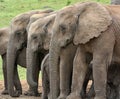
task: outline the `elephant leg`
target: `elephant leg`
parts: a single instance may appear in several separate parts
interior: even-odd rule
[[[41,71],[42,73],[42,85],[43,89],[42,94],[42,99],[48,99],[48,95],[50,91],[50,89],[49,85],[50,87],[49,82],[50,84],[49,79],[49,65],[47,66],[43,66]]]
[[[90,88],[87,94],[86,95],[87,98],[90,99],[94,97],[95,97],[94,84],[93,78],[92,67],[92,62],[91,64],[90,62],[89,67],[87,74],[87,75],[91,76],[89,78],[89,80],[92,80],[92,83]],[[84,85],[83,84],[83,86],[84,86]]]
[[[38,92],[38,86],[34,87],[33,86],[29,86],[29,90],[24,93],[24,95],[29,96],[40,96],[42,94]],[[37,82],[37,86],[38,84],[39,72],[41,70],[37,69],[36,70],[34,76],[34,81]]]
[[[20,94],[22,94],[22,88],[21,84],[18,73],[17,66],[16,64],[14,72],[14,83],[16,91]]]
[[[32,72],[33,74],[32,73],[34,80],[37,84],[37,86],[29,86],[29,90],[24,93],[24,95],[31,96],[39,96],[42,94],[38,92],[38,83],[39,77],[40,65],[44,56],[43,54],[38,54],[38,56],[35,61],[36,61],[36,62],[32,71],[34,72]],[[40,56],[40,57],[39,58],[39,56]]]
[[[70,95],[66,98],[69,99],[82,99],[80,95],[81,90],[82,92],[83,85],[87,71],[88,67],[87,69],[87,65],[85,61],[86,57],[85,59],[85,54],[83,49],[78,48],[78,50],[77,50],[73,65],[73,72],[72,83],[72,87]]]
[[[92,82],[92,84],[86,97],[88,98],[86,99],[90,99],[95,97],[94,84],[94,82]]]
[[[89,82],[90,78],[92,75],[92,68],[89,68],[87,71],[87,73],[85,77],[85,82],[84,80],[83,87],[81,93],[81,97],[83,98],[87,97],[89,93],[87,94],[86,92],[87,86]],[[88,66],[91,67],[93,66]],[[92,65],[91,63],[90,65]],[[90,63],[90,62],[89,61],[89,63]]]
[[[101,58],[101,55],[97,55],[94,56],[93,61],[93,75],[94,83],[95,95],[96,93],[95,98],[96,99],[106,99],[106,89],[107,75],[107,68],[110,60],[109,59],[107,56],[103,56],[107,54],[104,54],[106,53],[102,54],[103,55]]]
[[[116,99],[120,99],[120,84],[116,87],[117,91],[117,95]]]
[[[59,95],[58,99],[66,99],[66,98],[70,92],[71,90],[71,84],[72,76],[73,62],[76,50],[76,47],[71,44],[72,45],[70,45],[66,48],[62,50],[60,58],[60,97]]]
[[[94,52],[93,53],[93,74],[94,84],[95,94],[95,98],[93,99],[106,99],[106,93],[107,81],[107,77],[108,67],[111,63],[113,56],[113,54],[115,42],[114,34],[111,28],[110,28],[104,32],[99,39],[95,39],[97,40],[93,42],[95,42],[93,45]],[[110,39],[111,38],[113,39]]]
[[[7,71],[6,58],[6,54],[5,54],[3,55],[2,56],[2,63],[3,61],[2,65],[3,73],[4,81],[4,85],[5,89],[3,90],[1,94],[5,94],[3,95],[8,94],[8,90],[7,79]]]

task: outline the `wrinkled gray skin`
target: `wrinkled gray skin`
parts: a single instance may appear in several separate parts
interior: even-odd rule
[[[111,4],[120,5],[120,0],[111,0]]]
[[[24,52],[23,57],[22,56],[23,60],[24,58],[23,65],[20,66],[26,67],[26,54],[27,38],[27,28],[28,30],[27,25],[28,25],[30,21],[30,17],[35,14],[46,14],[52,12],[52,10],[44,10],[42,11],[38,10],[34,10],[36,11],[32,11],[21,14],[12,19],[10,26],[11,31],[10,34],[10,38],[8,43],[7,56],[7,75],[8,85],[8,89],[10,96],[15,97],[19,97],[22,92],[22,90],[20,82],[18,75],[17,66],[16,62],[22,60],[18,60],[18,57],[20,53]],[[38,89],[34,89],[34,87],[30,86],[29,85],[29,90],[24,94],[28,95],[32,95],[37,96],[38,94]],[[38,79],[39,71],[36,71],[36,72],[35,76],[34,76],[36,80],[35,80],[37,83]],[[15,80],[16,82],[13,81],[13,79],[17,79]],[[16,88],[14,91],[14,87]],[[18,88],[15,87],[17,86]]]
[[[50,63],[50,99],[66,99],[66,96],[68,96],[67,99],[81,99],[80,93],[82,89],[83,84],[88,67],[85,60],[88,52],[92,54],[93,58],[93,77],[94,81],[95,97],[94,99],[106,99],[106,89],[107,73],[107,69],[110,64],[115,62],[120,63],[119,59],[120,57],[120,38],[119,40],[120,34],[120,6],[104,6],[98,3],[88,2],[84,2],[86,3],[81,3],[61,9],[56,16],[56,18],[53,27],[53,33],[52,38],[50,44],[50,53],[49,57]],[[58,66],[59,59],[61,55],[62,48],[64,48],[67,54],[68,51],[66,49],[72,44],[74,44],[74,46],[80,48],[79,53],[76,57],[80,57],[80,60],[76,60],[81,64],[73,65],[73,74],[72,81],[71,94],[65,92],[71,92],[69,91],[65,91],[65,90],[70,88],[63,87],[67,81],[66,80],[71,76],[66,76],[65,74],[71,75],[67,72],[61,72],[63,71],[68,67],[71,60],[69,62],[66,66],[58,71],[59,65]],[[67,58],[64,53],[64,58],[65,56],[67,61],[71,56],[70,55],[75,53],[76,51],[75,52],[71,52]],[[60,73],[60,97],[59,94],[59,71]],[[72,50],[75,47],[71,47]]]
[[[49,45],[51,37],[51,32],[52,34],[51,30],[55,17],[56,14],[51,14],[43,18],[38,19],[38,20],[31,24],[29,29],[28,31],[28,35],[27,50],[27,79],[28,83],[30,86],[34,86],[34,89],[38,87],[38,85],[35,80],[34,78],[35,74],[38,69],[39,66],[39,69],[42,61],[42,60],[47,53],[48,53],[49,49]]]

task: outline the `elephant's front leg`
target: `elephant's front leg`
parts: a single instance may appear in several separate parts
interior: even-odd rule
[[[24,94],[24,95],[29,96],[40,96],[42,94],[38,92],[38,85],[39,73],[40,69],[38,67],[35,72],[33,74],[34,81],[37,83],[37,86],[33,86],[29,85],[29,90],[27,90]]]
[[[17,64],[14,71],[14,83],[16,91],[20,96],[22,93],[22,87],[19,77],[17,68]]]
[[[2,66],[4,79],[4,85],[5,89],[3,90],[1,94],[5,94],[3,95],[8,94],[8,90],[7,79],[7,71],[6,58],[6,54],[5,54],[3,55],[2,56],[2,62],[3,60]]]
[[[88,68],[87,67],[86,61],[84,60],[86,60],[84,50],[78,48],[78,50],[77,50],[73,65],[73,74],[72,81],[72,85],[71,89],[72,87],[70,95],[66,98],[69,99],[82,99],[80,95],[81,90],[82,92],[83,84],[85,79],[86,73]]]
[[[72,76],[73,62],[76,50],[76,47],[71,44],[72,45],[67,46],[64,50],[63,48],[61,53],[60,60],[60,97],[59,95],[58,99],[66,99],[66,98],[69,94],[71,90],[71,82]]]
[[[99,61],[97,61],[102,59],[98,58],[95,58],[97,59],[93,59],[93,64],[94,62],[93,67],[93,71],[94,85],[95,92],[96,96],[95,94],[95,99],[106,99],[106,88],[107,74],[107,68],[104,62],[104,64],[101,62],[105,60]],[[104,60],[104,57],[103,58]]]
[[[94,84],[95,94],[95,98],[93,99],[106,99],[106,94],[107,74],[108,67],[111,63],[113,57],[113,53],[114,47],[115,42],[113,33],[111,32],[107,33],[109,32],[107,31],[103,34],[105,35],[103,35],[96,41],[95,42],[93,46],[94,47],[93,50],[94,48],[93,57],[93,74]],[[110,39],[111,38],[113,39]]]

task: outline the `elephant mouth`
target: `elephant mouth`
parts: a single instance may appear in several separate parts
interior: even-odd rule
[[[44,49],[45,48],[40,47],[39,46],[37,51],[41,53],[45,53],[49,51]]]

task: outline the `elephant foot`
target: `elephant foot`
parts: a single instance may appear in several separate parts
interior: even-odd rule
[[[82,99],[79,94],[73,93],[72,93],[65,99]]]
[[[87,98],[85,97],[87,96],[85,91],[81,91],[81,94],[80,92],[82,99],[83,99]]]
[[[67,96],[65,95],[61,95],[56,99],[66,99]]]
[[[21,95],[22,95],[22,90],[15,90]]]
[[[86,94],[86,99],[94,99],[95,95],[94,91],[93,93],[90,93]],[[84,98],[83,97],[83,99],[84,99]]]
[[[3,95],[8,95],[9,94],[7,89],[5,89],[0,93]]]
[[[93,99],[107,99],[105,97],[99,96],[100,97],[97,96]]]
[[[40,96],[41,96],[41,92],[40,94],[37,90],[37,92],[30,90],[29,90],[25,92],[24,95],[29,96],[37,96],[35,97]]]
[[[9,93],[11,97],[19,97],[21,94],[21,92],[17,91],[13,92],[11,92]]]

